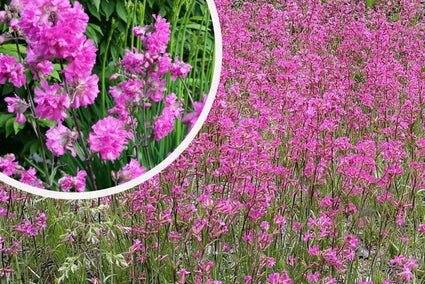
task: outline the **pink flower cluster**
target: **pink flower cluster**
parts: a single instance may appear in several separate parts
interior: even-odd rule
[[[191,66],[181,61],[176,57],[173,64],[166,50],[169,39],[170,33],[169,23],[159,15],[153,15],[155,23],[142,27],[138,26],[133,29],[133,33],[141,39],[145,50],[138,51],[134,47],[133,51],[126,49],[126,55],[122,58],[119,73],[113,75],[109,80],[115,80],[121,77],[121,81],[115,86],[110,87],[109,91],[114,99],[115,106],[107,112],[112,115],[115,114],[122,123],[124,128],[129,129],[130,133],[128,138],[140,136],[143,141],[148,139],[148,133],[137,133],[135,130],[137,126],[137,120],[133,118],[139,111],[146,112],[147,108],[151,107],[152,103],[158,103],[163,102],[166,106],[163,108],[161,116],[153,118],[152,135],[155,141],[160,140],[173,131],[175,120],[182,116],[184,112],[181,102],[174,93],[164,97],[166,81],[164,76],[170,72],[173,81],[178,77],[183,78],[191,70]],[[89,143],[92,151],[97,152],[106,153],[111,151],[110,146],[100,144],[94,145],[96,142],[90,138]],[[113,160],[119,156],[118,153],[124,149],[123,145],[128,141],[115,139],[116,152],[107,158]],[[106,159],[106,154],[102,154],[102,159]],[[145,126],[149,123],[144,121]],[[121,146],[117,145],[122,142]]]
[[[127,138],[129,138],[129,134],[123,127],[123,123],[119,119],[109,116],[99,121],[94,125],[92,126],[93,132],[89,134],[89,138],[87,140],[90,146],[91,151],[95,153],[99,152],[103,160],[114,160],[118,158],[123,150],[124,150],[124,146],[128,143]]]
[[[85,191],[86,187],[86,179],[87,173],[83,170],[77,170],[77,175],[74,177],[69,175],[65,175],[60,179],[58,181],[60,188],[64,191],[68,192],[72,190],[75,190],[75,192],[81,192]]]
[[[4,12],[6,16],[1,21],[14,30],[22,33],[27,45],[26,50],[25,64],[33,74],[35,79],[40,79],[41,85],[35,88],[34,93],[35,113],[38,117],[60,122],[68,117],[67,112],[71,107],[78,108],[82,106],[86,107],[94,102],[98,92],[98,76],[90,75],[96,59],[96,49],[93,44],[92,40],[86,38],[84,34],[87,25],[88,19],[80,3],[74,2],[72,7],[68,0],[47,1],[43,0],[36,1],[13,1]],[[0,83],[4,84],[9,77],[16,87],[21,87],[26,81],[23,65],[18,63],[15,58],[1,54],[0,59],[1,70]],[[25,101],[16,96],[15,98],[6,98],[9,112],[15,112],[17,116],[16,122],[25,123],[24,113],[28,105]],[[51,85],[41,77],[50,75],[53,70],[53,60],[60,61],[64,67],[63,72],[67,83],[55,83]],[[57,155],[64,152],[48,147]],[[55,139],[51,135],[50,140]]]
[[[138,102],[142,99],[147,102],[148,99],[154,102],[160,102],[164,97],[164,90],[166,92],[164,75],[170,72],[173,80],[178,77],[183,78],[191,70],[192,66],[180,61],[176,56],[175,63],[171,63],[170,54],[166,53],[166,50],[169,39],[170,33],[169,23],[159,15],[153,15],[155,22],[150,25],[142,27],[138,26],[133,29],[133,33],[141,39],[145,50],[138,52],[136,49],[132,50],[126,50],[126,55],[121,59],[122,70],[123,74],[116,74],[111,78],[114,79],[123,76],[124,80],[119,83],[117,87],[111,87],[111,93],[115,99],[116,106],[124,106],[124,110],[129,107],[124,103]],[[133,92],[126,87],[128,79],[131,82],[136,79],[139,91],[145,86],[146,92]],[[125,99],[120,99],[116,94],[120,94],[124,93]],[[139,81],[135,75],[142,79]]]
[[[178,101],[177,96],[173,93],[165,97],[165,101],[166,107],[162,111],[162,115],[156,119],[155,119],[153,127],[154,139],[156,141],[160,140],[166,136],[173,131],[174,127],[174,123],[175,119],[180,118],[184,111],[182,107],[182,103]]]
[[[22,87],[26,82],[26,78],[23,65],[17,61],[15,57],[10,57],[12,56],[1,54],[0,52],[0,84],[4,84],[6,83],[8,79],[10,79],[12,84],[16,87]]]
[[[146,169],[140,165],[138,161],[134,159],[131,159],[129,163],[126,165],[120,170],[118,172],[116,176],[117,178],[122,180],[122,182],[126,182],[136,178],[140,176],[146,172]]]

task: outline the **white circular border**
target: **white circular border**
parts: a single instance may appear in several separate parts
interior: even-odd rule
[[[212,106],[218,87],[220,78],[222,63],[222,38],[218,15],[215,5],[213,0],[206,0],[213,23],[215,42],[215,58],[213,79],[208,97],[202,112],[191,131],[187,135],[181,143],[166,159],[149,171],[141,176],[123,184],[113,187],[96,191],[75,193],[67,192],[59,192],[38,188],[24,184],[0,172],[0,181],[4,182],[17,189],[36,195],[58,199],[66,199],[70,200],[98,198],[122,192],[128,189],[133,188],[146,181],[159,173],[172,163],[189,145],[195,137],[203,125]]]

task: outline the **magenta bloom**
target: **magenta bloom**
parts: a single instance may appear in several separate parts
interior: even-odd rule
[[[38,233],[36,227],[28,221],[27,220],[23,220],[22,222],[12,228],[15,230],[15,231],[21,234],[25,237],[33,237],[38,235]]]
[[[161,101],[162,100],[164,96],[163,92],[166,91],[166,80],[155,76],[151,76],[150,80],[147,83],[147,97],[151,99],[152,101],[157,102]]]
[[[72,104],[75,108],[79,108],[81,106],[87,107],[88,105],[93,104],[96,97],[99,92],[98,85],[98,78],[96,74],[91,76],[85,77],[72,82],[72,87],[71,91],[72,97]]]
[[[142,76],[144,75],[144,71],[153,63],[154,59],[154,57],[152,57],[148,51],[144,53],[139,53],[134,47],[134,52],[130,51],[131,50],[126,49],[126,54],[122,59],[122,63],[126,70],[130,72],[138,74]]]
[[[15,162],[15,155],[13,154],[8,154],[0,158],[0,169],[5,175],[10,176],[16,173],[16,167],[18,166],[18,162]]]
[[[21,171],[21,175],[20,182],[33,186],[40,188],[44,188],[43,183],[41,180],[36,177],[36,173],[37,173],[36,169],[32,167],[31,167],[26,171]]]
[[[20,124],[24,124],[26,122],[26,118],[23,114],[29,106],[27,102],[23,99],[19,98],[15,93],[15,98],[11,97],[9,97],[5,98],[5,102],[8,103],[8,112],[12,113],[16,113],[16,119],[15,121]]]
[[[21,20],[19,24],[25,36],[31,44],[32,49],[37,52],[37,57],[47,59],[54,57],[68,60],[73,57],[80,44],[79,37],[86,37],[83,35],[89,18],[84,12],[82,5],[76,1],[72,8],[68,0],[55,0],[57,1],[44,0],[39,1],[28,1],[20,12]]]
[[[174,62],[175,63],[171,65],[170,70],[171,74],[171,79],[174,80],[178,77],[184,78],[187,73],[191,71],[192,67],[188,64],[183,62],[184,61],[179,61],[178,57],[175,57]]]
[[[64,154],[66,150],[70,150],[73,157],[77,156],[72,145],[77,138],[77,133],[71,130],[59,123],[57,127],[51,126],[49,130],[46,133],[46,139],[47,137],[46,145],[48,149],[52,151],[55,156],[60,156]]]
[[[121,121],[113,117],[109,116],[99,121],[94,125],[92,126],[93,132],[89,134],[89,138],[87,140],[90,146],[91,151],[95,153],[98,152],[100,153],[103,160],[114,160],[118,158],[124,149],[124,145],[128,143],[127,139],[128,135],[127,131],[123,129],[123,125]]]
[[[75,189],[76,192],[81,192],[85,191],[86,185],[86,178],[87,174],[86,171],[82,170],[82,171],[77,170],[77,176],[73,177],[74,176],[66,175],[62,177],[62,178],[57,181],[59,185],[62,190],[68,192],[72,190],[70,189]]]
[[[165,137],[174,130],[174,121],[175,117],[172,109],[168,107],[167,107],[162,110],[162,115],[155,120],[153,128],[154,138],[155,141],[158,141]]]
[[[24,73],[24,68],[22,64],[18,62],[17,61],[15,57],[12,57],[8,55],[0,54],[0,84],[5,84],[8,79],[11,79],[12,84],[16,87],[20,88],[24,85],[26,81],[26,77]]]
[[[156,21],[153,27],[154,31],[151,33],[149,28],[146,34],[144,44],[147,49],[151,54],[160,53],[165,53],[171,32],[170,28],[170,23],[169,23],[159,15],[153,15],[153,17]]]
[[[140,164],[137,160],[133,159],[131,159],[129,163],[122,168],[118,173],[118,178],[120,178],[125,182],[129,181],[140,176],[146,172],[146,169],[140,165]]]
[[[164,103],[171,109],[172,113],[173,111],[174,118],[178,118],[182,116],[184,112],[184,109],[182,108],[183,104],[182,102],[178,101],[176,94],[172,93],[165,97]]]
[[[61,86],[57,84],[50,86],[43,78],[41,81],[41,86],[45,91],[37,87],[34,91],[37,96],[34,98],[34,102],[38,104],[35,109],[35,114],[41,118],[45,118],[49,119],[53,121],[62,121],[68,117],[65,110],[70,108],[70,102],[69,98],[66,94],[61,92]]]
[[[191,129],[192,129],[199,117],[202,112],[203,109],[207,100],[208,95],[204,95],[204,97],[203,102],[194,102],[194,105],[193,103],[195,110],[192,112],[188,113],[182,118],[181,123],[184,124],[190,124],[190,126],[188,130],[189,133]]]

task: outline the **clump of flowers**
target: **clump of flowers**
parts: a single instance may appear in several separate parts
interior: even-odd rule
[[[143,115],[142,133],[139,133],[140,139],[145,147],[148,140],[152,137],[155,141],[159,141],[173,131],[175,120],[181,117],[184,112],[182,101],[174,94],[164,95],[166,82],[165,77],[166,73],[171,73],[171,80],[179,78],[183,79],[187,73],[191,70],[191,66],[182,62],[176,57],[173,64],[170,58],[170,54],[166,53],[166,47],[168,43],[170,34],[169,23],[159,15],[152,15],[155,20],[153,24],[143,27],[138,26],[132,29],[135,36],[139,37],[143,44],[144,50],[140,51],[127,49],[126,54],[122,59],[119,65],[120,71],[111,77],[112,80],[121,79],[118,85],[110,88],[110,92],[114,99],[115,107],[109,110],[109,114],[117,114],[120,120],[125,124],[130,124],[129,128],[136,128],[135,122],[132,118],[141,111]],[[158,105],[161,101],[166,105],[163,109],[161,115],[153,118],[153,124],[147,127],[145,119],[145,111],[154,104]],[[136,144],[137,137],[135,135],[133,138]]]
[[[24,99],[17,95],[5,98],[9,112],[16,114],[16,123],[24,125],[27,121],[32,125],[40,144],[41,158],[44,164],[43,175],[49,182],[49,187],[53,187],[50,169],[50,152],[61,161],[61,157],[69,153],[86,164],[84,174],[79,174],[76,181],[67,175],[60,179],[59,185],[62,191],[84,191],[83,180],[88,177],[93,190],[97,189],[92,165],[95,158],[104,161],[114,161],[121,157],[124,150],[136,159],[131,159],[131,169],[136,169],[142,158],[140,149],[144,149],[143,154],[151,167],[148,148],[150,143],[161,140],[174,130],[175,122],[184,114],[183,99],[173,93],[166,95],[166,77],[169,73],[172,80],[183,79],[192,67],[175,57],[174,62],[166,52],[171,33],[170,24],[161,15],[153,15],[154,23],[143,27],[134,27],[133,32],[141,42],[143,47],[140,51],[135,48],[126,50],[126,55],[115,64],[118,71],[110,79],[119,81],[116,85],[110,87],[109,92],[116,104],[108,111],[109,116],[100,119],[88,129],[82,129],[81,118],[82,109],[94,104],[99,92],[99,78],[92,71],[96,61],[96,48],[92,40],[87,38],[85,33],[89,18],[80,3],[76,1],[71,5],[68,0],[40,1],[14,1],[0,13],[0,20],[9,30],[2,38],[2,42],[24,40],[26,49],[25,55],[18,51],[18,58],[0,53],[0,85],[10,81],[16,88],[23,87],[27,90],[27,95]],[[133,170],[128,174],[128,164],[118,173],[118,180],[127,181],[145,171]],[[30,173],[34,180],[30,181],[29,176],[24,178],[28,184],[41,184],[35,175],[35,169],[24,173]],[[11,176],[15,173],[11,166],[6,165],[7,158],[3,163],[4,172]],[[50,121],[49,129],[42,134],[41,119]],[[34,81],[33,94],[26,79],[30,72]],[[156,115],[146,116],[152,108],[162,110]],[[60,80],[52,80],[52,72],[59,72]]]
[[[76,170],[78,171],[76,176],[74,177],[69,175],[65,175],[60,179],[58,181],[59,185],[63,191],[68,191],[75,190],[75,192],[81,192],[85,191],[86,183],[86,179],[85,179],[87,174],[83,169],[82,171]]]

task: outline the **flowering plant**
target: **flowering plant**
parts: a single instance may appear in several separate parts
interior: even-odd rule
[[[98,190],[95,170],[106,167],[112,174],[111,180],[116,184],[135,178],[152,167],[150,144],[159,142],[173,132],[176,123],[189,111],[182,123],[194,123],[193,117],[199,117],[199,103],[194,102],[183,79],[193,68],[176,57],[172,60],[167,48],[171,34],[170,23],[159,15],[153,15],[154,22],[144,26],[135,26],[131,32],[140,41],[135,48],[125,50],[125,54],[114,65],[116,70],[109,80],[117,83],[110,86],[111,107],[107,112],[107,116],[91,122],[91,127],[83,127],[82,120],[99,105],[95,103],[99,93],[99,76],[93,72],[96,62],[96,48],[94,42],[84,34],[88,25],[89,18],[79,2],[70,3],[66,0],[42,0],[34,1],[13,1],[0,12],[0,21],[9,29],[1,37],[0,43],[14,43],[16,48],[16,55],[0,54],[0,84],[9,83],[23,90],[5,98],[8,112],[16,114],[15,125],[28,123],[32,126],[38,140],[41,166],[29,160],[32,179],[29,184],[54,190],[73,191]],[[25,170],[16,170],[18,165],[13,154],[2,158],[3,165],[0,169],[7,175],[16,175],[22,179]],[[167,90],[167,83],[177,80],[185,86],[185,94],[176,94]],[[187,95],[197,111],[191,113],[184,99]],[[119,173],[130,167],[131,177],[122,178]],[[71,157],[79,161],[70,164]],[[63,170],[63,163],[68,164],[68,168]],[[164,150],[169,152],[173,149],[169,147]],[[22,126],[16,126],[18,132]],[[86,176],[89,181],[86,187]]]

